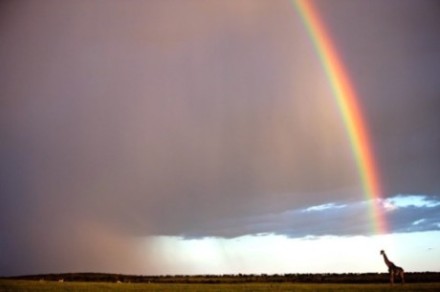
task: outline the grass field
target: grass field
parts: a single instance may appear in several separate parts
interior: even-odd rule
[[[67,282],[61,283],[49,281],[39,282],[41,281],[15,280],[0,280],[0,291],[102,291],[183,291],[205,291],[209,292],[220,291],[284,291],[440,291],[440,283],[417,283],[413,284],[409,283],[402,285],[399,284],[392,286],[388,284],[319,284],[275,283],[226,284],[141,284],[119,283],[98,283],[94,282],[90,283],[82,282]]]

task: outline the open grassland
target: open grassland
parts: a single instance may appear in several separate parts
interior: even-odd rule
[[[393,286],[386,284],[322,284],[288,283],[250,283],[246,284],[242,283],[238,284],[180,284],[154,283],[150,284],[146,283],[108,283],[86,282],[65,282],[61,283],[52,281],[9,280],[8,280],[0,280],[0,291],[88,291],[92,292],[99,291],[177,291],[181,292],[188,291],[205,291],[209,292],[220,291],[244,291],[248,292],[253,291],[257,292],[260,291],[440,291],[440,283],[408,283],[403,285],[397,284]]]

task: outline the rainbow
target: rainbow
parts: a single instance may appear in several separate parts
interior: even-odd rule
[[[317,10],[309,0],[291,0],[293,5],[301,17],[322,64],[330,84],[347,131],[351,146],[356,162],[362,184],[363,191],[365,196],[371,203],[370,207],[373,227],[374,231],[380,234],[386,233],[387,229],[386,222],[383,212],[380,206],[381,198],[381,187],[379,177],[379,172],[375,161],[367,127],[359,105],[357,95],[332,41],[319,15]]]

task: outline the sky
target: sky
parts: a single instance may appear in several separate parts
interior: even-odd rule
[[[349,75],[367,126],[382,189],[381,199],[375,202],[365,194],[353,151],[327,75],[299,14],[291,1],[228,0],[222,1],[185,0],[145,1],[86,0],[70,1],[42,0],[38,1],[1,1],[0,11],[0,275],[75,272],[107,272],[135,274],[321,273],[387,272],[379,251],[384,249],[390,259],[407,271],[440,271],[440,113],[440,2],[433,0],[340,0],[312,1]],[[376,202],[388,225],[387,233],[376,232],[371,207]]]

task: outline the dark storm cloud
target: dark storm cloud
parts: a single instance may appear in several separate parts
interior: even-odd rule
[[[37,270],[42,271],[95,267],[105,259],[112,262],[108,267],[121,266],[119,259],[110,258],[99,248],[109,241],[136,236],[179,234],[201,222],[213,223],[222,218],[280,208],[285,205],[319,202],[321,198],[303,197],[301,193],[356,183],[356,176],[342,126],[331,99],[321,100],[304,82],[308,75],[296,70],[306,64],[302,55],[290,53],[296,49],[311,56],[317,71],[323,73],[305,45],[285,36],[305,33],[302,27],[297,26],[288,2],[278,6],[256,1],[207,3],[195,1],[134,1],[127,5],[119,2],[81,1],[41,1],[37,2],[11,2],[2,8],[10,12],[1,30],[0,56],[2,65],[1,92],[1,182],[2,200],[0,216],[2,249],[8,256],[0,268],[1,273]],[[119,245],[118,253],[128,266],[134,261],[128,241]],[[106,236],[91,236],[95,232],[81,233],[84,225],[100,234],[104,229]],[[294,188],[298,195],[287,195]],[[338,175],[332,173],[337,163]]]
[[[0,262],[0,273],[55,272],[65,269],[95,269],[103,272],[116,267],[140,267],[137,236],[172,235],[200,236],[213,235],[228,237],[264,232],[271,232],[293,236],[325,233],[326,229],[335,228],[335,234],[352,234],[367,230],[368,217],[355,211],[367,210],[361,206],[300,213],[308,220],[286,225],[286,220],[299,216],[299,210],[329,202],[357,201],[363,196],[356,168],[346,134],[322,68],[303,27],[288,1],[275,4],[264,1],[130,1],[129,5],[116,1],[11,1],[1,3],[0,48],[0,159],[0,249],[7,257]],[[406,5],[373,3],[370,10],[361,9],[366,2],[356,2],[346,9],[343,0],[323,11],[360,93],[371,129],[388,196],[396,192],[438,194],[439,153],[438,108],[439,86],[433,74],[438,72],[438,46],[432,40],[438,19],[432,8],[432,1]],[[341,30],[338,11],[345,11],[352,30]],[[355,224],[352,231],[340,221],[350,215]],[[152,272],[158,264],[142,259],[149,264],[141,271]],[[391,39],[382,33],[383,27],[394,30]],[[358,44],[369,51],[357,58]],[[398,26],[409,18],[413,20],[410,28]],[[118,250],[118,257],[108,258],[108,250]],[[377,11],[385,11],[373,21],[364,15],[376,15]],[[322,216],[325,212],[329,219],[323,229]],[[401,52],[403,42],[408,50]]]

